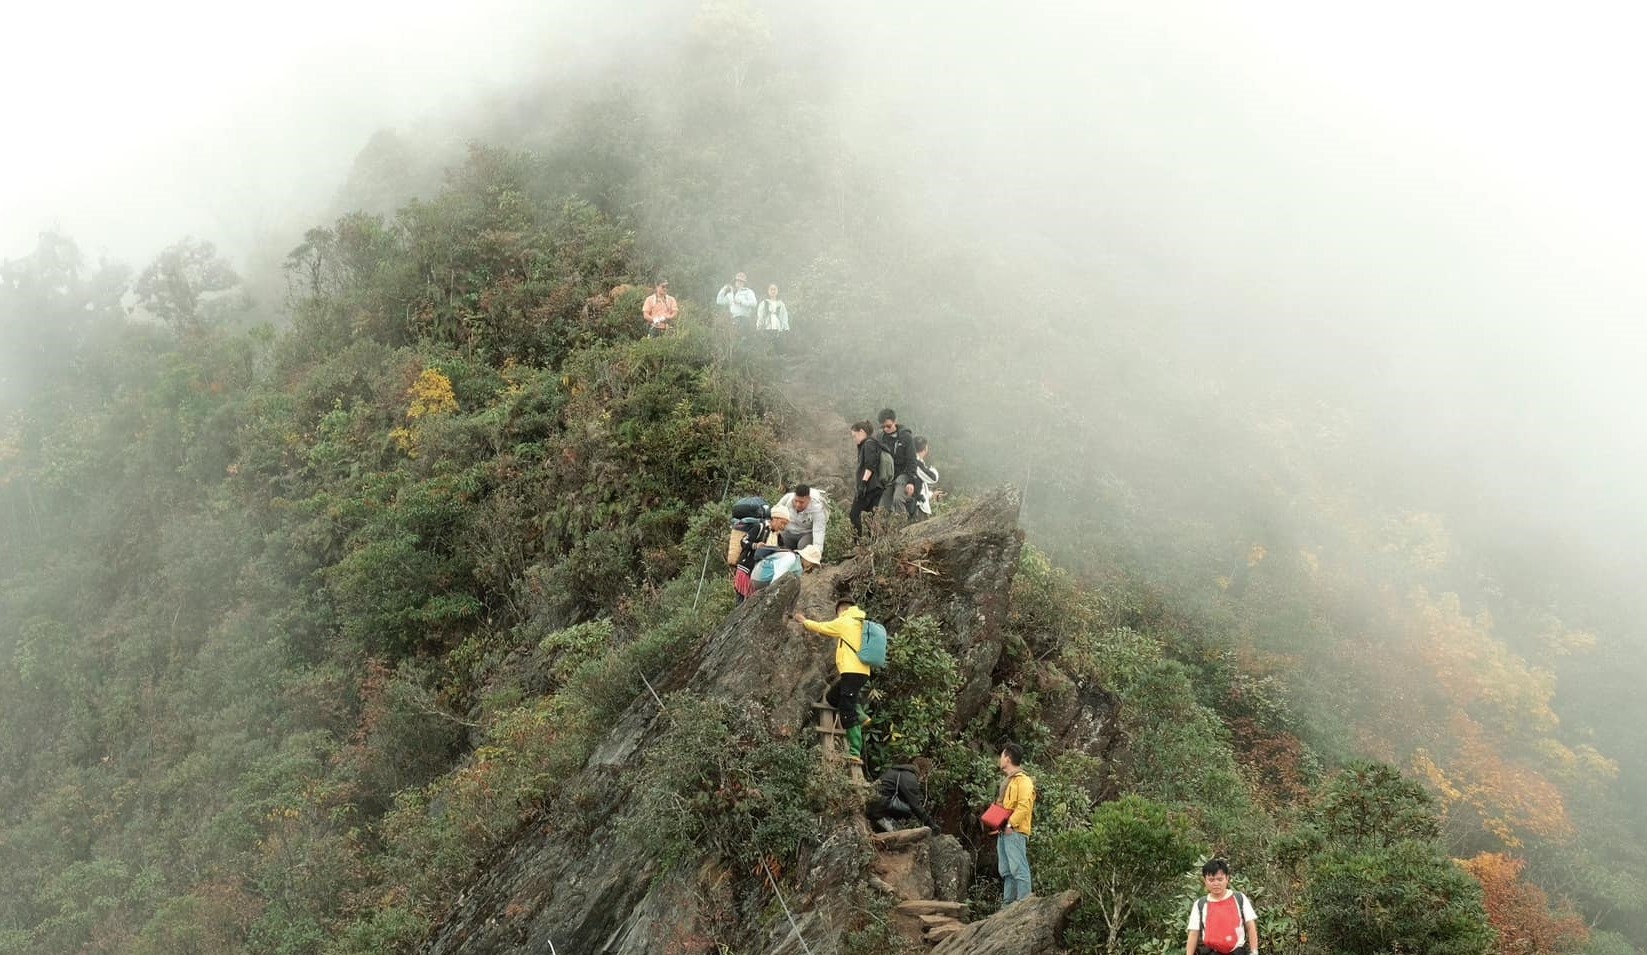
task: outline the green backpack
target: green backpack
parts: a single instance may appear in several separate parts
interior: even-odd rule
[[[858,659],[872,670],[883,669],[887,663],[887,632],[879,622],[865,620],[860,646],[857,652]]]

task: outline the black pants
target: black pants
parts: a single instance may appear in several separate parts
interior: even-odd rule
[[[831,686],[826,695],[826,702],[835,707],[843,730],[849,730],[858,725],[858,701],[859,695],[868,678],[865,674],[849,674],[839,674],[837,682]]]
[[[860,490],[854,500],[850,515],[850,521],[856,533],[862,534],[862,519],[863,515],[872,511],[878,506],[881,494],[879,486],[872,485],[867,488]]]

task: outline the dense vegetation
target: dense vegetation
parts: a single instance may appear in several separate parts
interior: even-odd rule
[[[989,715],[959,740],[943,730],[954,672],[929,619],[904,620],[873,744],[882,755],[934,754],[946,814],[959,822],[991,787],[990,744],[1004,735],[1025,742],[1044,790],[1034,850],[1042,884],[1084,890],[1071,938],[1081,951],[1155,950],[1180,940],[1195,860],[1225,852],[1263,913],[1267,952],[1620,952],[1647,935],[1647,813],[1640,799],[1647,726],[1632,692],[1644,669],[1605,593],[1447,522],[1444,502],[1390,487],[1352,418],[1304,397],[1222,389],[1156,355],[1122,314],[1098,331],[1057,320],[1053,293],[1029,307],[990,256],[937,242],[899,221],[900,188],[845,152],[804,69],[758,53],[725,70],[728,49],[763,49],[756,19],[709,21],[666,70],[597,93],[550,89],[459,157],[436,189],[420,152],[386,134],[370,144],[341,199],[350,212],[304,236],[289,258],[279,323],[206,242],[181,241],[135,277],[55,236],[0,271],[6,390],[0,459],[0,858],[14,881],[0,905],[0,952],[382,952],[413,945],[492,850],[580,767],[609,716],[646,690],[643,678],[728,610],[724,586],[697,586],[726,495],[801,477],[788,451],[816,440],[790,402],[819,403],[853,418],[891,401],[933,439],[946,474],[961,492],[1008,480],[1027,483],[1031,541],[1014,594],[1012,642]],[[660,853],[682,855],[712,818],[750,825],[768,856],[840,801],[804,769],[804,747],[763,743],[758,713],[686,699],[671,730],[688,756],[731,736],[723,777],[776,779],[771,811],[703,795],[699,815],[655,806]],[[639,337],[640,286],[665,269],[679,291],[714,288],[729,263],[784,279],[805,360],[736,349],[690,291],[681,332],[655,341]],[[1080,687],[1098,687],[1116,702],[1119,740],[1105,758],[1058,750],[1043,719]],[[688,792],[701,782],[674,761],[648,767],[660,791]],[[731,144],[712,132],[726,117],[770,134]],[[1069,279],[1040,266],[1027,283],[1050,291]]]

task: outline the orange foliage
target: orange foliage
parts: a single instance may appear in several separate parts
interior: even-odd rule
[[[1503,755],[1501,745],[1489,739],[1481,726],[1462,713],[1456,713],[1447,721],[1445,738],[1449,750],[1445,770],[1428,749],[1418,748],[1413,757],[1412,770],[1436,792],[1444,812],[1454,814],[1460,809],[1470,809],[1479,820],[1481,825],[1508,847],[1520,847],[1523,835],[1556,840],[1570,838],[1573,829],[1561,790],[1538,770]]]
[[[1553,673],[1531,667],[1492,634],[1492,618],[1484,613],[1465,617],[1456,593],[1433,598],[1421,588],[1411,595],[1418,626],[1414,628],[1414,647],[1454,706],[1466,709],[1481,719],[1490,719],[1505,737],[1541,735],[1554,729],[1558,721],[1550,705],[1555,690]]]
[[[1291,733],[1269,731],[1248,717],[1238,717],[1229,721],[1237,756],[1246,775],[1257,784],[1257,797],[1268,807],[1274,809],[1305,801],[1310,788],[1303,766],[1304,747],[1301,741]]]
[[[1526,864],[1524,860],[1497,853],[1482,853],[1461,863],[1483,885],[1485,905],[1490,922],[1500,935],[1495,951],[1501,955],[1563,955],[1577,951],[1587,942],[1589,933],[1585,924],[1568,906],[1552,912],[1547,894],[1541,887],[1520,878]]]

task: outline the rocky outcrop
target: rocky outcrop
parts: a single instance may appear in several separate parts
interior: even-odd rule
[[[1070,891],[1056,896],[1034,896],[1009,906],[987,919],[962,927],[932,949],[933,955],[1051,955],[1059,951],[1058,938],[1070,911],[1077,902],[1076,892]]]
[[[858,922],[847,887],[870,885],[871,846],[857,818],[830,819],[820,843],[802,848],[804,871],[788,874],[781,887],[789,915],[772,916],[777,901],[761,873],[723,872],[715,858],[663,875],[643,849],[619,837],[620,823],[631,809],[633,780],[659,735],[660,702],[645,692],[617,719],[563,799],[579,804],[578,813],[547,811],[494,860],[459,899],[422,949],[429,955],[499,955],[549,952],[618,955],[701,950],[713,940],[736,941],[735,949],[773,955],[839,953],[842,936]],[[676,691],[761,704],[778,734],[809,734],[810,707],[832,674],[833,649],[785,619],[796,608],[815,618],[829,617],[837,595],[875,589],[896,601],[906,617],[929,612],[941,621],[961,664],[964,684],[956,720],[970,720],[989,697],[990,677],[1002,653],[1002,629],[1021,544],[1016,493],[1005,489],[977,503],[907,529],[859,557],[762,591],[737,609],[717,631],[682,649],[675,667],[654,685],[662,698]],[[741,882],[745,894],[768,893],[753,913],[734,902]],[[946,892],[961,896],[964,886],[949,885]]]
[[[945,901],[958,902],[966,899],[972,878],[973,870],[972,856],[954,835],[941,835],[932,839],[928,848],[933,884],[933,897]]]

